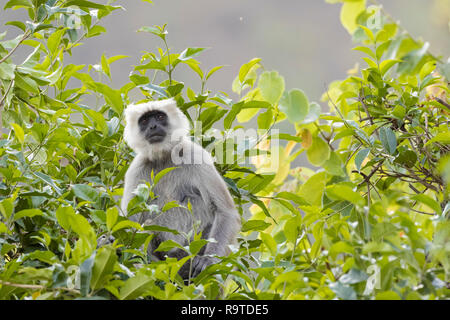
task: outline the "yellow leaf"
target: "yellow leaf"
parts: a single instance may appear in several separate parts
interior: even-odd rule
[[[301,144],[304,149],[308,149],[311,147],[312,143],[312,137],[311,132],[307,129],[302,129],[301,134],[302,141]]]
[[[16,137],[21,144],[25,143],[24,142],[24,132],[22,128],[17,124],[16,123],[12,123],[11,126],[13,127]]]
[[[357,18],[365,9],[366,0],[361,0],[361,1],[357,1],[345,2],[342,7],[340,17],[342,25],[345,27],[349,34],[353,34],[357,27],[358,26],[357,22]]]

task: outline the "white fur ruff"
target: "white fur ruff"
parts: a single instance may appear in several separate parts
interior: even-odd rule
[[[189,122],[187,118],[177,106],[174,99],[167,99],[165,100],[154,101],[138,104],[132,104],[127,107],[125,111],[125,117],[126,125],[124,131],[124,138],[128,145],[139,155],[146,157],[150,160],[161,158],[166,153],[171,151],[176,145],[185,140],[190,130]],[[168,133],[169,133],[162,142],[151,144],[141,135],[138,124],[139,118],[148,111],[157,111],[155,110],[167,113],[169,126]]]

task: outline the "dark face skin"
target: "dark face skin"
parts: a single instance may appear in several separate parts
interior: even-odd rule
[[[151,144],[156,143],[162,142],[165,138],[167,134],[168,124],[168,118],[165,112],[159,111],[149,111],[141,116],[138,121],[139,128],[146,140]]]

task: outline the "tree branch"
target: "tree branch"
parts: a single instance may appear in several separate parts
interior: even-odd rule
[[[1,59],[0,60],[0,64],[7,60],[15,51],[23,41],[27,39],[30,35],[31,34],[29,30],[27,30],[23,35],[22,37],[13,49],[11,49],[9,53],[4,57]]]

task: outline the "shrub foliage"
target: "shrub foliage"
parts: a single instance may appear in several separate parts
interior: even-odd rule
[[[19,9],[28,12],[27,21],[10,21],[5,24],[19,29],[21,34],[14,39],[0,32],[0,109],[4,132],[0,138],[0,299],[336,299],[446,299],[449,294],[450,250],[449,194],[450,170],[449,95],[450,63],[430,53],[428,44],[414,39],[376,6],[367,7],[365,0],[326,0],[342,3],[341,19],[362,55],[361,66],[349,71],[346,79],[332,82],[320,102],[311,102],[301,89],[285,88],[284,78],[277,72],[266,70],[258,57],[242,66],[232,85],[233,95],[208,91],[208,79],[220,72],[221,66],[204,71],[197,58],[205,48],[187,48],[179,54],[170,49],[166,26],[141,27],[142,37],[157,36],[162,46],[143,53],[139,62],[125,56],[101,57],[96,65],[73,65],[63,61],[87,38],[99,36],[106,31],[100,21],[122,7],[81,0],[8,0],[3,10]],[[160,227],[140,225],[123,216],[119,210],[124,176],[133,154],[123,141],[123,112],[132,91],[139,91],[144,101],[173,97],[198,131],[196,124],[203,124],[195,136],[219,158],[221,154],[232,154],[232,161],[216,163],[217,168],[227,183],[242,216],[243,228],[231,254],[185,283],[176,275],[184,260],[151,261],[143,248],[152,238],[152,232],[178,232]],[[162,175],[155,175],[152,183],[140,186],[133,201],[131,213],[156,209],[147,203],[154,197],[152,189]],[[123,58],[130,59],[130,81],[119,88],[112,88],[110,65]],[[230,135],[253,119],[263,133],[257,141],[249,139],[226,144]],[[176,81],[179,68],[189,68],[199,79],[191,84]],[[206,242],[194,234],[189,246],[183,248],[192,258]],[[310,167],[294,167],[293,161],[304,152]],[[268,143],[276,138],[281,141],[278,154],[268,152]],[[272,134],[271,128],[281,123],[293,133]],[[24,61],[17,61],[16,51],[21,46],[30,52]],[[159,249],[163,251],[180,244],[164,241]],[[117,240],[104,246],[101,240],[112,235]],[[211,128],[221,132],[221,138],[210,137]]]

